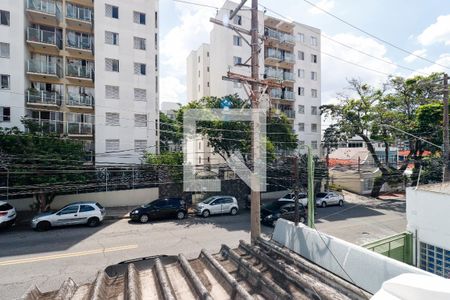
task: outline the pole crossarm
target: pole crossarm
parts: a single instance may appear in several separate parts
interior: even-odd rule
[[[244,5],[247,1],[248,0],[241,0],[241,2],[231,13],[229,17],[230,20],[232,20],[236,15],[239,11]]]

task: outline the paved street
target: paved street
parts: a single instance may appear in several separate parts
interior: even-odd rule
[[[250,216],[248,211],[242,211],[238,216],[218,216],[207,219],[191,217],[183,221],[163,221],[152,224],[134,224],[125,219],[105,222],[102,226],[95,228],[80,227],[55,229],[47,232],[34,232],[27,228],[22,227],[0,232],[0,299],[9,299],[19,298],[33,283],[43,290],[56,289],[68,277],[72,277],[78,284],[93,279],[97,271],[107,266],[124,260],[160,254],[177,254],[182,252],[190,258],[196,257],[201,249],[205,248],[212,252],[217,252],[223,243],[236,247],[240,239],[249,240],[249,224]],[[360,244],[405,230],[406,222],[404,212],[404,202],[392,201],[369,200],[353,196],[348,198],[348,202],[343,208],[333,207],[318,210],[316,227],[320,230],[354,243]],[[263,227],[264,234],[271,234],[272,228]]]

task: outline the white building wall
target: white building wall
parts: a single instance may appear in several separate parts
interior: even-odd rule
[[[24,98],[25,88],[25,31],[24,26],[25,22],[24,7],[25,2],[21,0],[0,0],[0,10],[10,11],[10,26],[0,25],[0,42],[10,44],[10,54],[9,58],[4,58],[0,57],[0,74],[10,75],[10,89],[0,89],[0,107],[9,107],[11,114],[10,122],[0,122],[0,127],[10,128],[16,126],[22,130],[21,118],[25,115],[25,102]],[[0,111],[0,115],[4,112]]]
[[[187,74],[186,78],[187,86],[187,101],[189,102],[198,99],[198,78],[196,70],[198,69],[197,55],[197,51],[193,50],[187,58]]]
[[[188,101],[192,101],[200,99],[206,96],[210,96],[210,50],[208,44],[203,44],[196,50],[191,52],[187,59],[187,91]]]
[[[158,0],[140,0],[128,1],[112,0],[104,1],[95,1],[95,27],[94,31],[95,39],[95,94],[96,104],[95,108],[96,128],[95,137],[96,163],[138,163],[142,153],[133,151],[135,140],[147,140],[147,150],[155,153],[158,146],[156,133],[159,107],[158,86],[158,71],[156,66],[158,50],[158,44],[155,40],[155,36],[158,32],[158,25],[154,15],[158,10]],[[120,154],[102,154],[106,152],[105,139],[120,139]],[[105,97],[105,85],[119,86],[120,99],[110,100]],[[120,113],[120,126],[106,126],[105,112]],[[119,46],[105,44],[105,30],[119,33]],[[118,59],[120,64],[119,72],[110,72],[105,70],[105,58]],[[105,3],[119,7],[119,20],[105,16]],[[134,101],[134,88],[146,89],[147,101]],[[147,127],[135,127],[135,114],[147,114]],[[134,49],[133,37],[146,38],[146,51]],[[133,11],[141,12],[146,14],[146,25],[134,23],[133,18]],[[134,63],[146,63],[146,75],[134,75]]]

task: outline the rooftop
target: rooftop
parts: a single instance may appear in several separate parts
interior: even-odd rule
[[[38,300],[59,299],[211,299],[369,299],[370,295],[357,287],[310,262],[300,256],[272,241],[260,239],[253,246],[241,240],[237,249],[230,249],[227,245],[222,246],[220,253],[212,255],[203,249],[198,258],[189,261],[181,253],[177,256],[159,256],[125,262],[111,266],[99,272],[93,282],[78,285],[70,278],[63,283],[59,290],[42,293],[37,287],[33,287],[24,295],[23,299]]]

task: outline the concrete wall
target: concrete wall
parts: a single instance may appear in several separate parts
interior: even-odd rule
[[[297,227],[291,222],[280,219],[277,223],[273,235],[273,240],[283,245],[304,257],[342,278],[354,283],[358,286],[373,294],[381,288],[383,282],[404,273],[413,273],[431,276],[436,276],[429,273],[374,252],[326,234],[317,231],[301,224]]]
[[[158,188],[150,188],[146,189],[124,190],[118,191],[104,192],[88,193],[56,196],[51,206],[52,209],[58,209],[72,202],[81,201],[94,201],[99,202],[102,206],[107,207],[134,206],[142,205],[158,198],[159,194]],[[8,202],[12,205],[19,211],[24,211],[29,210],[33,202],[33,198],[24,198],[22,199],[9,200]]]

